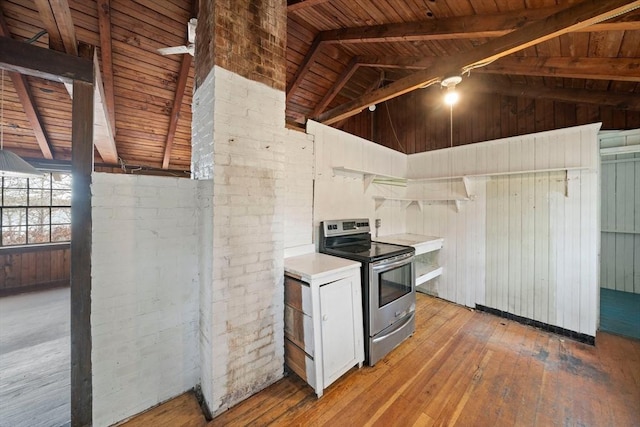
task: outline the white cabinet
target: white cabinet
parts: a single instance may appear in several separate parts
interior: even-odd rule
[[[285,364],[314,388],[318,397],[322,396],[324,389],[354,366],[361,367],[364,360],[364,352],[361,287],[360,282],[360,263],[323,254],[310,254],[285,259]]]

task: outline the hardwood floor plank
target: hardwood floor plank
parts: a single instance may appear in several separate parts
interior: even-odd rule
[[[288,376],[209,422],[210,426],[334,426],[506,426],[521,425],[532,426],[599,425],[631,426],[640,425],[640,341],[599,333],[594,347],[484,313],[477,312],[421,294],[417,300],[417,332],[374,366],[351,370],[328,388],[321,399],[317,399],[312,389],[294,375]],[[155,417],[145,425],[181,425],[163,422]]]

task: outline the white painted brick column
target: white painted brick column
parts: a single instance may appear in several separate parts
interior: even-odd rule
[[[200,296],[200,346],[202,391],[211,412],[215,415],[279,379],[283,374],[283,265],[284,227],[283,223],[285,146],[285,93],[250,80],[219,67],[215,67],[194,94],[192,171],[197,179],[213,179],[211,280],[202,280]]]

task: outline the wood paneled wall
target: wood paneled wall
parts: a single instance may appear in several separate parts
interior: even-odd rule
[[[29,291],[48,287],[63,286],[68,286],[70,282],[70,244],[57,244],[52,245],[12,248],[3,248],[0,252],[0,296]]]
[[[601,287],[616,290],[640,294],[640,154],[636,153],[626,154],[602,157],[601,212],[602,247],[601,254]],[[610,147],[625,144],[625,139],[629,139],[629,144],[640,140],[640,130],[619,137],[611,136],[602,136],[600,141],[607,140],[601,145]]]
[[[602,130],[640,128],[640,112],[617,110],[610,107],[599,107],[595,105],[579,105],[543,99],[520,98],[495,94],[463,93],[460,102],[453,108],[453,144],[451,140],[450,111],[442,101],[442,92],[439,88],[417,90],[378,105],[373,113],[367,110],[349,119],[340,125],[341,129],[399,151],[410,154],[478,142],[598,122],[603,122]],[[373,119],[373,124],[365,124]]]
[[[409,185],[412,196],[426,200],[423,209],[407,208],[407,232],[445,237],[439,260],[445,271],[427,289],[445,299],[472,307],[478,304],[595,337],[598,309],[598,178],[597,126],[585,126],[436,151],[409,156],[408,165],[409,177],[416,179]],[[458,213],[452,202],[428,201],[430,197],[439,200],[448,186],[452,195],[460,194],[460,179],[431,181],[418,179],[470,176],[470,193],[476,198],[462,202]]]

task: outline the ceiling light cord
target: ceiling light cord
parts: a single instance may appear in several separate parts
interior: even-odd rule
[[[388,104],[386,102],[384,103],[387,114],[389,121],[390,126],[392,130],[394,136],[398,144],[398,145],[402,150],[402,152],[406,153],[406,151],[404,147],[400,141],[398,137],[394,127],[392,121],[389,110]]]

